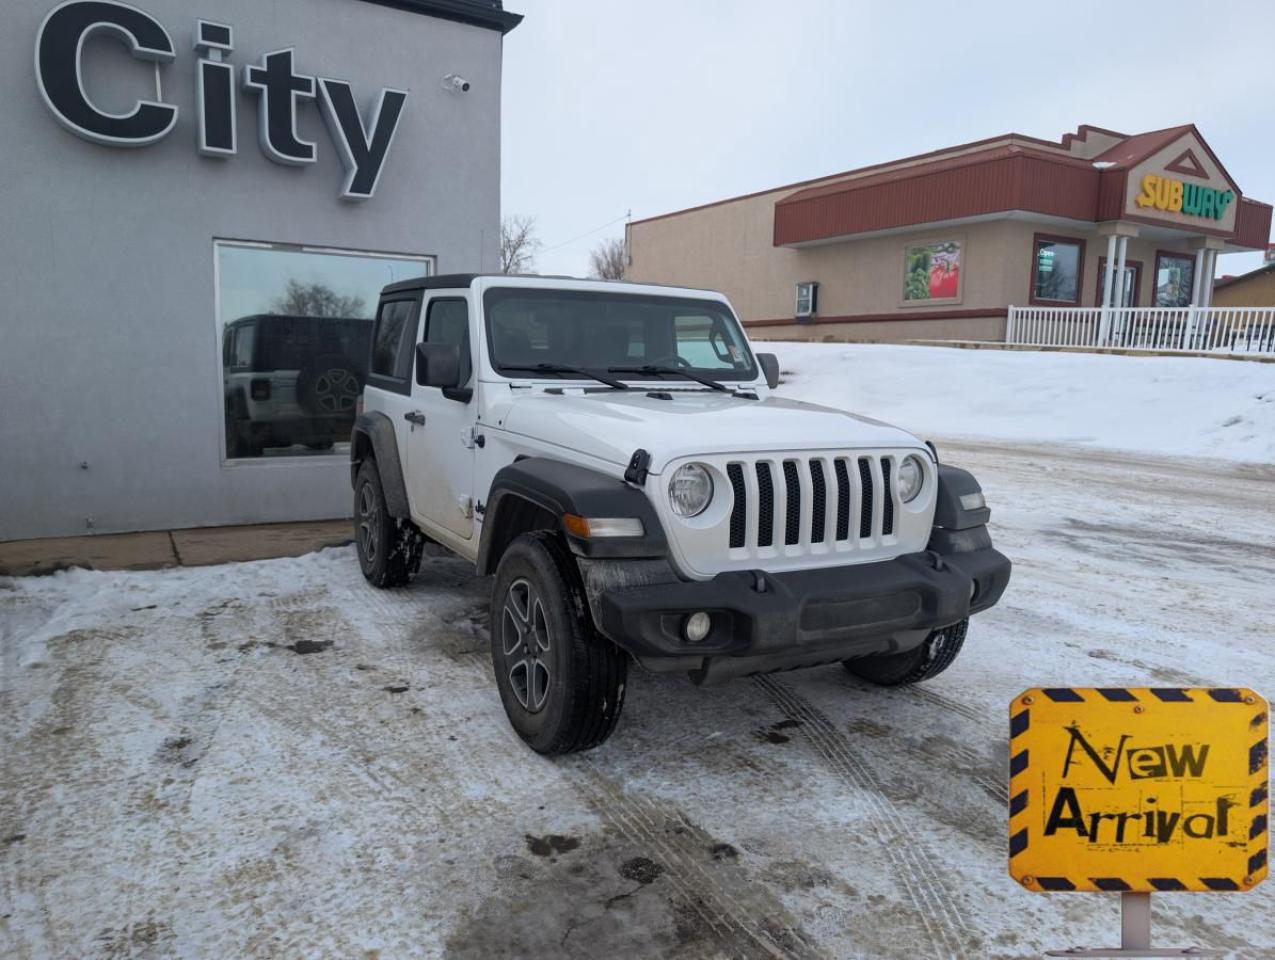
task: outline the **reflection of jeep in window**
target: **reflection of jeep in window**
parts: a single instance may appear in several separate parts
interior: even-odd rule
[[[595,747],[609,736],[619,717],[630,658],[652,671],[685,671],[697,682],[837,662],[860,678],[885,686],[918,682],[942,673],[962,648],[970,615],[995,605],[1009,581],[1010,562],[991,546],[982,489],[968,472],[940,463],[933,448],[901,430],[838,410],[778,398],[776,357],[754,354],[727,301],[716,293],[621,283],[464,275],[435,277],[391,285],[382,292],[364,401],[351,441],[356,545],[363,576],[379,587],[402,585],[414,574],[426,539],[438,542],[494,576],[490,628],[496,683],[511,724],[535,751],[551,754]]]
[[[284,316],[265,314],[240,318],[225,325],[223,332],[223,361],[227,457],[259,457],[265,448],[289,447],[300,444],[316,451],[330,450],[336,442],[347,441],[354,421],[357,399],[365,379],[372,325],[369,319]]]

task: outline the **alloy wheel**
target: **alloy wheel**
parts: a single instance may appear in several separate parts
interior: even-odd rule
[[[551,643],[544,605],[535,587],[526,578],[513,581],[507,592],[502,614],[502,648],[511,688],[520,705],[530,713],[537,713],[543,709],[548,698],[551,670],[547,657]]]
[[[358,528],[359,544],[366,562],[370,565],[378,558],[380,543],[380,515],[381,507],[378,496],[371,483],[364,483],[359,493],[359,507]]]
[[[345,369],[337,367],[325,371],[315,380],[315,394],[319,405],[326,413],[345,413],[354,410],[359,390],[358,379]]]

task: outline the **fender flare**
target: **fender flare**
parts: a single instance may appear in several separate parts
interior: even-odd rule
[[[529,531],[519,521],[526,517],[528,505],[541,517],[540,529],[552,521],[552,529],[562,532],[575,555],[592,558],[646,558],[667,556],[667,542],[658,515],[644,492],[620,479],[580,465],[539,457],[528,457],[505,466],[494,477],[484,509],[477,566],[480,576],[493,573],[503,552],[517,535]],[[588,518],[638,518],[644,530],[641,536],[588,539],[575,536],[562,529],[561,518],[566,513]]]
[[[385,414],[378,412],[359,414],[352,429],[350,449],[352,488],[357,482],[357,478],[362,462],[370,456],[374,457],[381,480],[386,507],[389,514],[397,519],[410,519],[410,508],[393,424]]]
[[[942,529],[959,531],[985,525],[990,517],[990,509],[986,506],[981,497],[977,498],[978,505],[967,506],[962,498],[983,493],[981,487],[972,474],[965,470],[941,463],[938,467],[938,488],[934,526]]]

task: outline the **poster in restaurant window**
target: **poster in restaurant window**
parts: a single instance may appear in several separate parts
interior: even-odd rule
[[[961,277],[963,242],[957,239],[908,243],[904,249],[904,268],[903,299],[904,303],[957,302],[961,299]]]

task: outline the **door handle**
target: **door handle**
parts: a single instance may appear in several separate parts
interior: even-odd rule
[[[415,426],[424,426],[426,422],[424,414],[419,411],[412,411],[404,414],[404,419]]]

